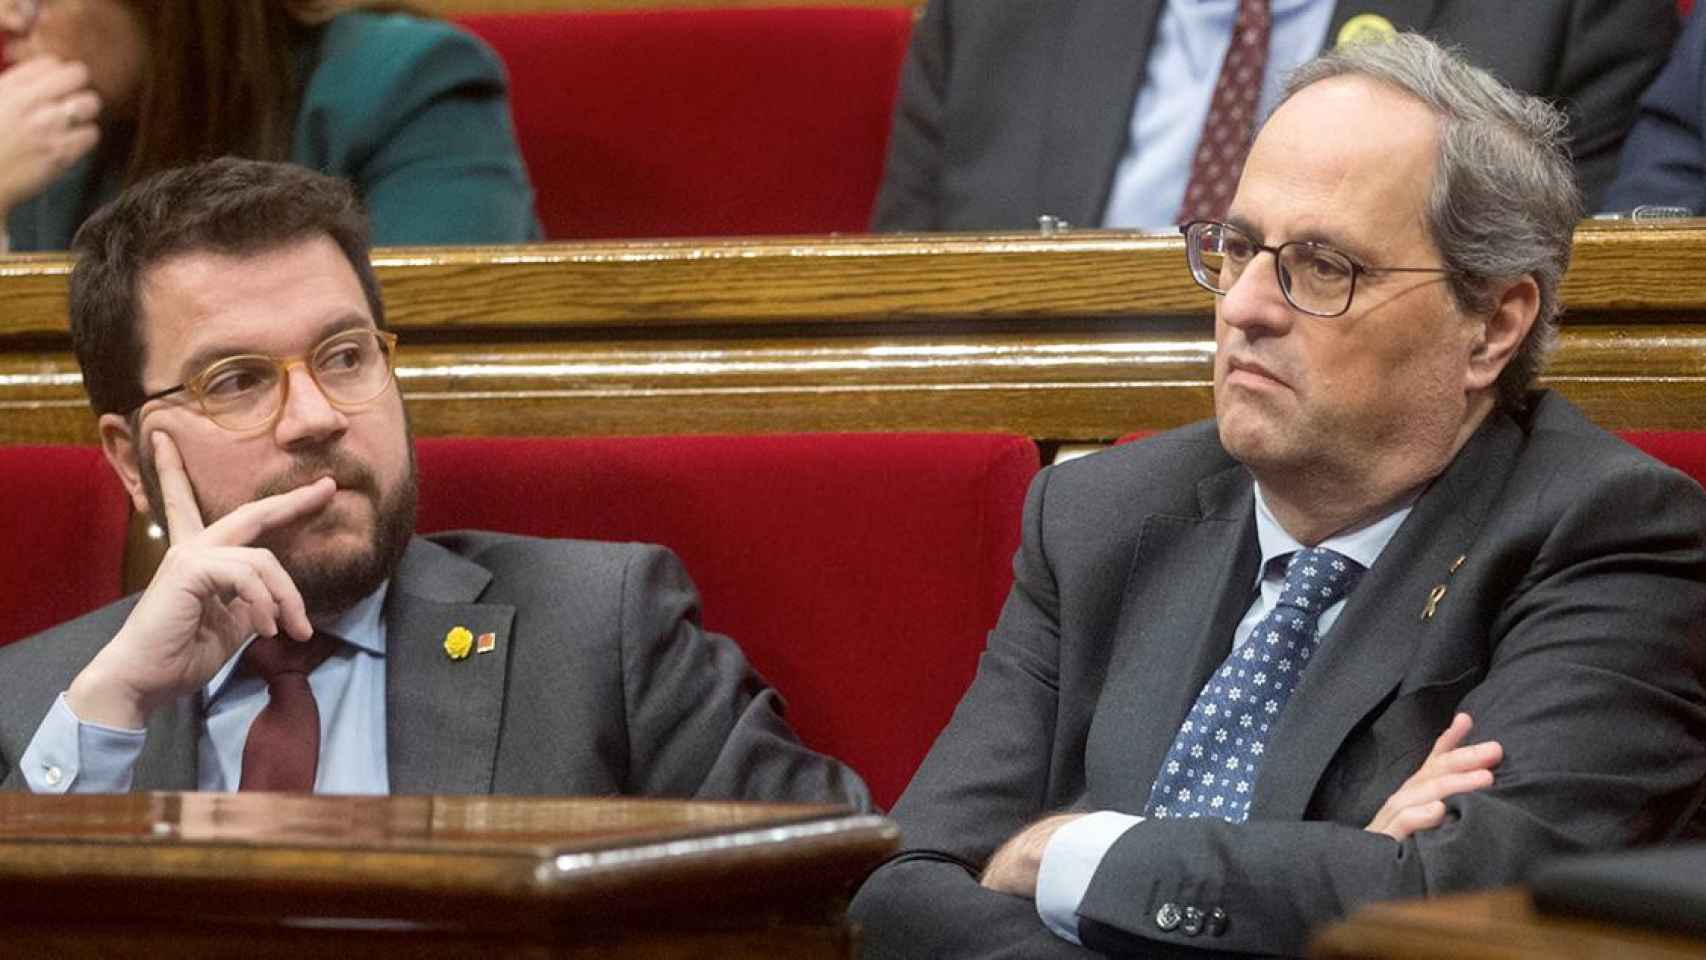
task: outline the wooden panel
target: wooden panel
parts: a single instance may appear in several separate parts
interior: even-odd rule
[[[554,244],[520,247],[386,249],[376,255],[393,327],[404,337],[398,372],[420,434],[601,434],[831,430],[1011,430],[1049,441],[1091,442],[1192,421],[1211,412],[1212,298],[1190,283],[1179,238],[1118,231],[1080,231],[1054,237],[960,235]],[[1567,323],[1546,378],[1608,428],[1706,427],[1706,223],[1664,225],[1586,224],[1578,235],[1576,262],[1566,280]],[[0,442],[94,441],[64,331],[65,259],[52,257],[0,257]]]
[[[333,797],[251,794],[135,794],[73,797],[0,796],[0,881],[31,896],[0,902],[0,936],[11,948],[59,933],[52,955],[220,955],[214,934],[254,941],[262,956],[286,956],[291,949],[333,956],[376,951],[438,956],[511,954],[591,956],[619,947],[621,956],[781,956],[848,957],[853,943],[844,903],[859,880],[897,846],[899,834],[888,821],[832,807],[618,799],[445,797]]]
[[[1682,936],[1536,913],[1529,896],[1521,890],[1500,890],[1411,901],[1370,905],[1320,933],[1309,954],[1318,960],[1434,960],[1445,956],[1462,960],[1585,960],[1607,958],[1622,960],[1678,960],[1706,955],[1706,942]]]

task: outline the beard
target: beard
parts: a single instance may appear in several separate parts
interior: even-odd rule
[[[308,484],[321,476],[332,475],[340,492],[357,493],[370,503],[374,516],[372,536],[361,550],[325,556],[312,550],[313,526],[323,521],[322,513],[313,514],[267,532],[250,545],[271,550],[295,585],[312,620],[328,619],[346,610],[376,590],[394,574],[415,528],[417,489],[413,441],[405,435],[407,462],[403,476],[388,490],[381,491],[371,467],[334,448],[326,447],[300,453],[288,467],[260,484],[252,499],[286,493]],[[151,446],[144,445],[145,454],[140,460],[142,480],[153,516],[164,529],[165,508]],[[198,492],[195,499],[204,524],[212,523],[238,506],[216,507],[205,503]]]

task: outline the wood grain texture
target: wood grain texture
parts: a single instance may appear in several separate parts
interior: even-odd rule
[[[84,797],[0,796],[0,883],[31,896],[0,901],[0,935],[10,945],[57,920],[61,938],[92,920],[96,945],[185,942],[195,954],[208,927],[246,928],[261,939],[287,945],[318,926],[333,947],[341,935],[445,934],[451,944],[596,947],[627,943],[697,943],[706,950],[801,941],[810,956],[847,956],[852,939],[844,917],[845,901],[861,878],[896,847],[899,835],[889,821],[830,807],[621,799],[457,797],[329,797],[250,794],[137,794]],[[303,924],[302,918],[328,918],[324,924]]]
[[[1022,235],[873,236],[554,244],[519,247],[385,249],[376,255],[392,326],[403,338],[398,374],[419,434],[613,434],[786,432],[822,430],[1006,430],[1050,441],[1091,442],[1190,422],[1211,413],[1212,298],[1189,281],[1179,238],[1120,231],[1080,231],[1050,238]],[[1545,379],[1610,428],[1697,428],[1706,421],[1706,223],[1676,225],[1584,224],[1563,293],[1570,312]],[[64,332],[65,259],[51,257],[0,258],[0,442],[91,442],[96,438]]]
[[[1706,943],[1691,938],[1536,913],[1527,894],[1519,890],[1502,890],[1368,906],[1317,935],[1309,955],[1317,960],[1435,960],[1444,956],[1464,960],[1585,960],[1607,958],[1622,960],[1678,960],[1706,955]]]

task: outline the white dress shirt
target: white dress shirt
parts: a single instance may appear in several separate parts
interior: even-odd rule
[[[1192,161],[1207,115],[1222,63],[1230,43],[1238,0],[1168,0],[1163,7],[1129,124],[1125,149],[1115,173],[1103,218],[1103,226],[1166,229],[1173,226],[1189,180]],[[1258,117],[1265,117],[1279,100],[1285,74],[1322,50],[1334,7],[1332,0],[1273,0],[1269,54],[1258,104]]]

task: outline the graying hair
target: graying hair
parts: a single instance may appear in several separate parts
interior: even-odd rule
[[[1493,309],[1495,285],[1525,276],[1532,276],[1539,289],[1539,309],[1534,325],[1497,380],[1498,401],[1507,409],[1519,412],[1554,340],[1561,307],[1557,290],[1571,259],[1573,232],[1583,213],[1583,202],[1574,178],[1565,138],[1567,119],[1563,112],[1542,99],[1517,92],[1423,36],[1404,32],[1386,40],[1346,44],[1298,68],[1288,76],[1282,103],[1307,86],[1334,77],[1354,75],[1384,83],[1422,102],[1439,116],[1439,149],[1424,222],[1446,266],[1456,271],[1451,286],[1459,308],[1478,315]]]

